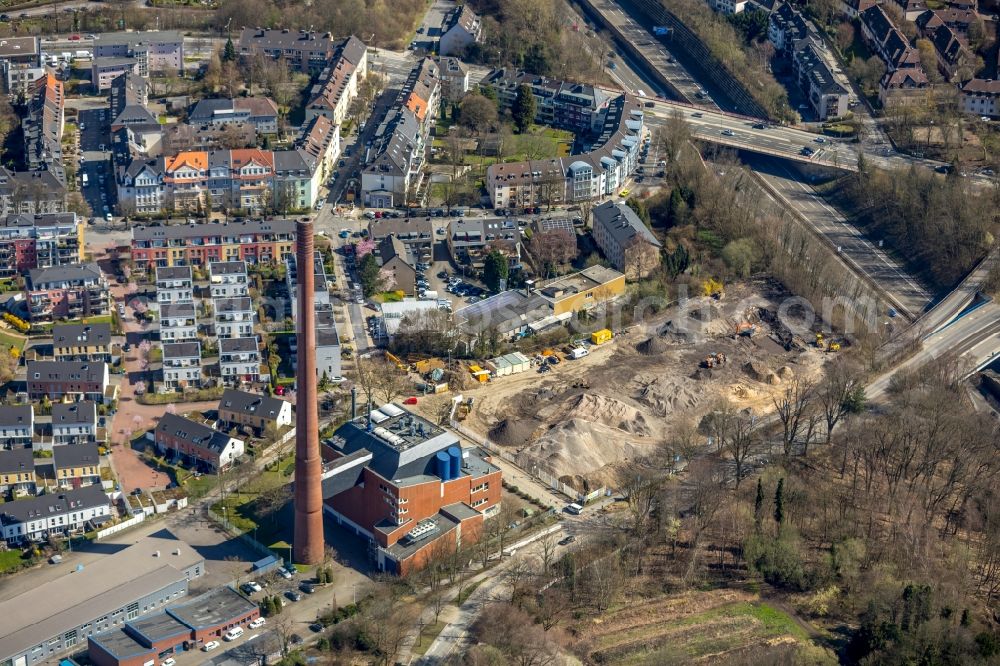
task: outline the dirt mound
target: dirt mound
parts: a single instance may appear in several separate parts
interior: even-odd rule
[[[458,371],[446,373],[447,381],[449,388],[453,391],[471,390],[480,384],[468,372]]]
[[[642,355],[654,356],[662,354],[668,351],[670,346],[664,338],[659,336],[653,336],[635,346],[637,350]]]
[[[756,360],[752,360],[743,365],[743,369],[752,379],[763,382],[766,381],[769,374],[773,374],[769,367],[765,364]]]
[[[508,419],[502,420],[493,427],[489,432],[489,439],[502,446],[521,446],[527,443],[532,439],[537,426],[536,422],[525,419]]]
[[[789,366],[782,366],[777,370],[777,374],[780,379],[784,381],[788,381],[792,379],[794,374],[792,370]]]
[[[537,461],[539,466],[555,476],[588,476],[600,470],[606,466],[649,455],[657,448],[657,440],[642,438],[623,437],[620,430],[600,423],[580,418],[573,418],[555,426],[521,452]]]
[[[697,334],[682,324],[678,324],[673,321],[668,321],[657,331],[657,335],[665,342],[672,344],[690,344],[698,341],[699,337]]]
[[[637,409],[618,400],[594,394],[585,393],[576,397],[572,402],[564,418],[585,420],[597,423],[629,433],[641,436],[649,436],[651,432],[650,428],[641,412]]]
[[[680,410],[693,408],[699,403],[704,393],[704,389],[685,382],[681,383],[662,376],[658,376],[642,383],[634,399],[648,406],[656,416],[666,416]]]

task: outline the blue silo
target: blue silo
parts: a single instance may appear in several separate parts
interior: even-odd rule
[[[448,448],[447,453],[450,459],[450,474],[452,479],[456,479],[461,476],[462,454],[460,447],[456,446],[452,446]]]
[[[444,451],[439,451],[435,457],[435,462],[437,474],[443,482],[451,480],[451,464],[449,455]]]

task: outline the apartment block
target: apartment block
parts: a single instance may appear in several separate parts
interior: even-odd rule
[[[30,215],[66,212],[66,187],[64,173],[47,169],[35,171],[23,171],[15,172],[0,165],[0,217],[13,214]]]
[[[246,123],[253,126],[258,134],[276,134],[278,129],[278,108],[274,101],[266,97],[240,97],[235,99],[221,98],[201,99],[189,112],[187,122],[191,124],[223,125],[235,123]]]
[[[24,138],[25,160],[30,171],[49,170],[59,181],[66,182],[62,162],[62,142],[65,118],[64,111],[65,101],[63,83],[52,74],[47,74],[31,85],[24,116],[21,123],[22,133]]]
[[[249,28],[243,27],[238,42],[238,50],[241,57],[248,58],[259,54],[275,59],[282,59],[292,68],[302,72],[318,71],[322,70],[334,54],[335,44],[330,33],[319,33],[303,30]]]
[[[104,58],[117,58],[134,60],[136,69],[135,73],[146,78],[153,72],[171,72],[184,73],[184,49],[183,36],[177,31],[146,31],[144,32],[119,32],[98,34],[93,43],[93,57],[95,61]]]
[[[250,263],[282,261],[293,252],[295,221],[290,219],[269,220],[245,220],[237,222],[216,222],[194,225],[179,225],[152,227],[139,226],[133,227],[131,249],[133,265],[138,269],[144,271],[160,266],[190,265],[203,267],[212,262],[239,261]]]
[[[469,8],[467,4],[462,4],[450,11],[446,16],[441,27],[441,32],[439,40],[439,54],[446,56],[462,56],[468,47],[482,39],[482,22],[479,16]]]
[[[220,372],[223,382],[229,385],[238,385],[243,382],[258,382],[268,375],[262,375],[261,368],[262,361],[259,341],[257,336],[219,338],[219,360]]]
[[[5,92],[16,99],[26,96],[33,83],[46,74],[42,61],[39,40],[38,36],[20,37],[8,37],[0,40],[0,63],[5,84]]]
[[[83,400],[78,402],[68,403],[53,403],[51,411],[52,436],[54,445],[80,445],[95,442],[98,436],[97,427],[97,407],[95,402],[91,400]]]
[[[57,361],[78,361],[111,362],[112,351],[111,344],[112,333],[110,324],[103,323],[93,324],[58,324],[53,327],[53,355]]]
[[[213,262],[209,264],[210,295],[212,299],[242,297],[249,296],[248,276],[246,263],[242,261],[228,261],[226,262]]]
[[[74,319],[85,317],[107,315],[110,311],[109,295],[107,282],[96,263],[88,263],[33,269],[28,272],[26,293],[31,321],[54,321],[60,319]]]
[[[592,209],[593,235],[596,244],[615,269],[625,274],[628,279],[637,279],[646,275],[659,264],[659,249],[662,245],[631,208],[622,202],[608,201]]]
[[[200,388],[202,384],[201,353],[200,341],[186,341],[184,342],[164,343],[162,350],[162,363],[163,385],[166,389]]]
[[[337,126],[342,124],[346,116],[351,101],[357,96],[359,83],[367,76],[367,46],[355,37],[351,36],[336,46],[336,52],[322,70],[310,91],[305,109],[305,119],[307,123],[317,116],[321,114]]]
[[[247,297],[217,298],[212,301],[214,312],[215,333],[218,338],[231,338],[250,337],[254,335],[254,326],[255,312],[251,298]]]
[[[994,118],[1000,117],[1000,81],[988,79],[972,79],[961,86],[961,109],[966,113]]]
[[[188,303],[164,304],[160,306],[159,324],[160,340],[165,343],[170,342],[179,342],[196,340],[198,327],[196,307],[194,302]]]
[[[93,363],[87,362],[52,361],[28,361],[27,366],[27,387],[29,399],[39,400],[44,396],[54,403],[61,400],[91,400],[102,404],[112,397],[109,390],[109,374],[107,364],[102,362]]]
[[[74,212],[63,213],[33,214],[10,214],[0,218],[0,276],[5,278],[23,274],[33,269],[81,263],[84,259],[84,223]]]
[[[329,287],[321,253],[316,251],[313,260],[314,282],[314,304],[317,310],[330,306],[331,302]],[[294,317],[297,312],[298,286],[298,271],[296,258],[293,254],[286,259],[286,267],[285,280],[290,302],[289,315]]]
[[[317,379],[321,381],[324,379],[331,380],[342,377],[341,347],[334,314],[331,305],[319,305],[315,314],[316,340],[315,354]],[[295,354],[297,347],[296,340],[293,336],[290,346],[291,352]],[[297,358],[293,354],[292,359],[293,370],[297,368]]]
[[[155,269],[155,281],[157,302],[160,306],[172,304],[194,303],[193,278],[191,266],[160,266]]]

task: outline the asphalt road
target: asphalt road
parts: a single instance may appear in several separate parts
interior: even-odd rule
[[[856,270],[864,274],[881,286],[896,302],[901,311],[914,319],[928,306],[933,296],[895,260],[851,224],[835,209],[828,204],[814,191],[805,178],[780,160],[754,157],[748,163],[755,172],[777,191],[784,204],[799,212],[812,228],[840,250],[840,254],[853,264]]]

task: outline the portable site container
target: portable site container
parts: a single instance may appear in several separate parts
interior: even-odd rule
[[[596,345],[599,345],[611,340],[613,336],[612,332],[608,329],[603,329],[596,331],[591,334],[591,342]]]

